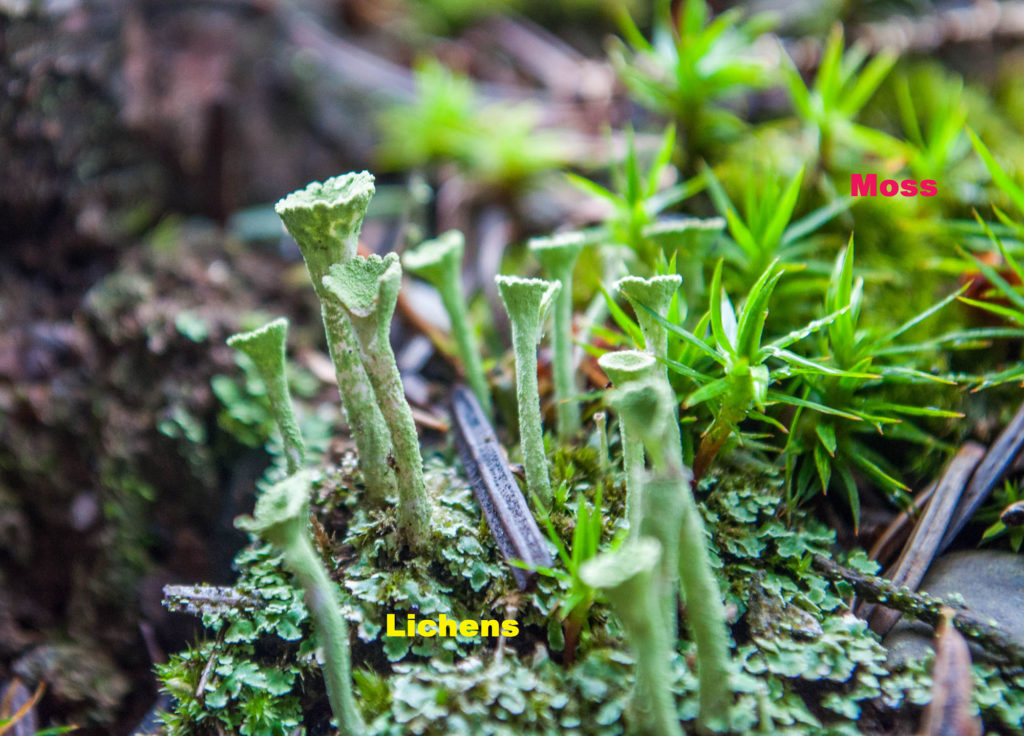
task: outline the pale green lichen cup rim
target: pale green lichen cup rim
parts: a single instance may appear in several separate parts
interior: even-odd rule
[[[648,353],[636,350],[621,350],[606,353],[598,358],[598,365],[615,384],[648,375],[657,364],[657,359]]]
[[[495,280],[502,298],[511,313],[512,308],[518,309],[524,306],[533,306],[534,299],[539,296],[538,302],[540,322],[543,320],[562,286],[559,280],[551,281],[541,279],[520,277],[504,275],[496,275]]]
[[[275,206],[275,212],[280,215],[297,210],[305,210],[321,208],[327,209],[342,205],[348,205],[364,200],[368,202],[375,192],[374,176],[365,170],[361,172],[352,172],[329,178],[322,182],[312,182],[303,188],[292,192],[277,202]]]
[[[645,278],[631,275],[623,277],[615,282],[614,289],[628,298],[634,299],[640,296],[632,292],[634,287],[640,287],[649,293],[650,289],[663,286],[671,286],[673,293],[682,283],[682,277],[677,274],[665,274]]]
[[[567,232],[553,235],[531,238],[528,242],[528,248],[541,262],[547,268],[557,265],[566,265],[575,261],[588,241],[584,234],[577,232]]]
[[[400,284],[402,272],[397,254],[389,253],[383,257],[377,255],[359,256],[340,264],[335,264],[330,268],[329,275],[324,277],[324,284],[339,300],[346,309],[359,317],[368,317],[376,311],[383,298],[390,297],[390,291]]]
[[[584,583],[594,588],[605,589],[615,588],[627,582],[640,574],[654,571],[659,563],[662,553],[661,543],[656,539],[644,536],[640,538],[632,545],[601,554],[587,561],[580,567],[579,574]]]
[[[250,347],[262,344],[264,339],[270,338],[275,341],[271,344],[277,347],[286,333],[289,326],[287,318],[279,317],[255,329],[245,332],[234,334],[227,338],[226,343],[229,347],[247,352]]]
[[[426,277],[431,275],[431,270],[439,266],[443,266],[450,259],[461,261],[465,247],[465,238],[463,233],[455,228],[440,234],[435,238],[424,241],[414,248],[404,252],[401,259],[404,267],[411,272]]]

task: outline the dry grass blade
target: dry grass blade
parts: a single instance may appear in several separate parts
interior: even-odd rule
[[[36,704],[41,698],[45,690],[45,682],[40,682],[31,697],[24,700],[12,715],[11,711],[17,699],[18,691],[24,689],[16,678],[10,685],[4,695],[3,700],[0,704],[0,736],[8,733],[17,734],[21,733],[21,729],[17,729],[19,722],[28,717]],[[28,731],[34,731],[34,727],[30,727]]]
[[[936,632],[935,658],[932,671],[932,700],[924,712],[919,736],[978,736],[982,733],[980,721],[972,712],[971,695],[973,680],[970,652],[966,640],[952,625],[953,610],[945,607],[942,621]]]
[[[869,557],[879,562],[884,568],[902,547],[912,531],[914,522],[919,518],[921,513],[933,495],[937,484],[933,482],[914,497],[912,511],[906,510],[901,511],[887,526],[874,543],[869,551]]]

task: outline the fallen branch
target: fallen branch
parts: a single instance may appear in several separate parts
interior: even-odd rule
[[[908,616],[926,623],[936,628],[943,619],[942,608],[948,607],[954,610],[953,625],[966,637],[981,646],[992,660],[1002,665],[1007,665],[1016,670],[1024,670],[1024,648],[991,620],[981,618],[964,607],[951,606],[948,602],[895,585],[889,580],[852,569],[821,555],[814,555],[813,568],[832,580],[842,580],[852,585],[857,595],[867,601],[883,604]]]
[[[254,608],[255,601],[232,587],[204,585],[165,585],[163,591],[164,595],[163,604],[170,612],[182,612],[197,616],[209,614],[224,614]]]

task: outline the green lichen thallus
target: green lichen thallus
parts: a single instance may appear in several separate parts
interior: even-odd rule
[[[456,446],[473,489],[496,542],[506,560],[519,560],[533,568],[553,566],[553,562],[545,541],[520,490],[487,418],[472,391],[459,384],[452,393],[451,406]],[[536,574],[531,570],[513,566],[512,571],[520,590],[527,590]]]

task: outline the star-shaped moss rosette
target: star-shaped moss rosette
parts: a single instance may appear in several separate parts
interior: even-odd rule
[[[390,342],[390,326],[401,285],[402,271],[397,254],[391,253],[383,257],[372,255],[368,257],[357,256],[344,263],[332,266],[324,280],[325,288],[347,315],[359,345],[360,357],[377,398],[385,427],[389,433],[394,451],[392,462],[398,483],[399,504],[398,515],[398,530],[404,541],[414,549],[420,550],[425,546],[429,533],[429,505],[425,489],[422,460],[415,422],[405,395],[401,378]]]
[[[286,376],[286,341],[288,321],[282,316],[253,331],[233,335],[226,340],[229,346],[247,355],[254,363],[266,387],[268,399],[282,437],[288,473],[294,473],[301,469],[305,462],[305,444],[297,422]]]
[[[449,230],[435,239],[425,241],[413,249],[402,254],[402,263],[405,269],[421,277],[437,289],[450,319],[453,334],[468,384],[488,416],[492,414],[491,396],[482,365],[480,346],[469,324],[467,305],[462,288],[461,273],[465,247],[465,237],[459,230]]]
[[[619,429],[626,482],[626,517],[629,522],[631,537],[639,534],[642,510],[643,472],[645,467],[644,454],[644,447],[641,436],[632,434],[639,430],[630,426],[620,413]],[[651,376],[657,371],[657,361],[649,354],[634,349],[604,353],[597,362],[616,388],[622,388]]]
[[[359,233],[369,202],[374,193],[374,177],[366,171],[331,178],[322,183],[314,182],[280,200],[274,207],[302,252],[313,286],[321,303],[322,314],[340,395],[357,448],[360,468],[371,497],[380,501],[396,489],[395,475],[388,464],[391,442],[373,391],[359,357],[358,345],[347,318],[336,301],[327,294],[322,282],[332,265],[346,262],[356,254]]]
[[[673,297],[683,281],[680,276],[672,274],[643,278],[631,276],[620,279],[615,285],[615,289],[629,301],[635,312],[644,340],[646,350],[656,357],[663,361],[667,359],[668,351],[668,331],[651,313],[666,317],[669,311]]]
[[[572,334],[573,300],[572,282],[574,266],[587,240],[585,233],[569,232],[546,237],[532,238],[528,244],[530,250],[538,260],[550,280],[560,282],[562,287],[557,296],[554,311],[554,328],[552,337],[553,357],[553,372],[557,417],[558,436],[561,441],[568,442],[579,430],[581,425],[578,405],[574,399],[577,393],[574,366]]]
[[[547,315],[561,287],[560,282],[496,275],[495,280],[510,320],[516,368],[516,387],[520,435],[528,489],[546,505],[551,505],[552,495],[547,459],[544,449],[537,370],[537,347]]]
[[[237,528],[256,535],[269,542],[282,553],[285,566],[295,577],[304,591],[306,605],[312,617],[323,652],[323,674],[331,707],[342,734],[357,736],[364,732],[364,725],[356,706],[352,688],[350,652],[347,626],[341,612],[337,586],[331,581],[323,564],[313,547],[306,529],[310,515],[309,502],[312,485],[312,471],[301,471],[266,489],[257,500],[253,517],[239,517],[235,523]]]
[[[669,639],[658,601],[654,578],[663,550],[657,539],[642,537],[635,542],[601,554],[583,563],[579,573],[584,583],[602,591],[621,622],[636,659],[636,685],[632,704],[638,721],[632,729],[637,733],[647,733],[659,736],[682,736],[671,686],[671,654],[675,644]]]

